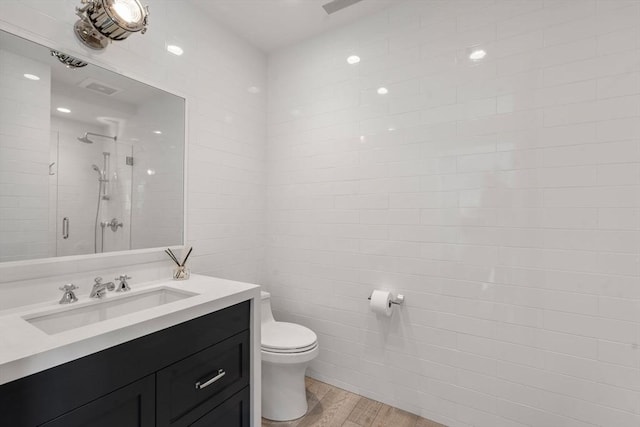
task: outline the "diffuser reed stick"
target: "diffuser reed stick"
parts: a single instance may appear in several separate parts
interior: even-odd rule
[[[165,251],[170,258],[175,262],[177,266],[181,266],[173,252],[172,253],[171,249],[167,248]]]

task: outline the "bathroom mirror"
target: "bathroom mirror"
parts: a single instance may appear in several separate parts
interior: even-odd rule
[[[185,99],[91,64],[76,68],[65,66],[61,61],[69,58],[53,56],[50,49],[0,30],[0,262],[169,246],[183,244],[184,216],[184,173]]]

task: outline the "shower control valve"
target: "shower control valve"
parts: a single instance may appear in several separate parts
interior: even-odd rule
[[[106,227],[110,227],[113,232],[117,232],[118,227],[123,227],[123,223],[118,221],[117,218],[112,218],[110,221],[106,222],[101,222],[101,226],[104,228]]]

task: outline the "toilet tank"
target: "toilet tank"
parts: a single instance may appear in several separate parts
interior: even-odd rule
[[[274,322],[275,320],[273,316],[271,307],[270,298],[270,293],[261,290],[261,306],[262,318],[261,322],[263,323],[270,322]]]

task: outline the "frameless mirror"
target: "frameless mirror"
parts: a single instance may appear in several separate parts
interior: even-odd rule
[[[184,216],[183,197],[185,114],[185,100],[177,96],[91,64],[77,68],[67,67],[45,47],[0,30],[0,262],[178,245],[183,243]]]

